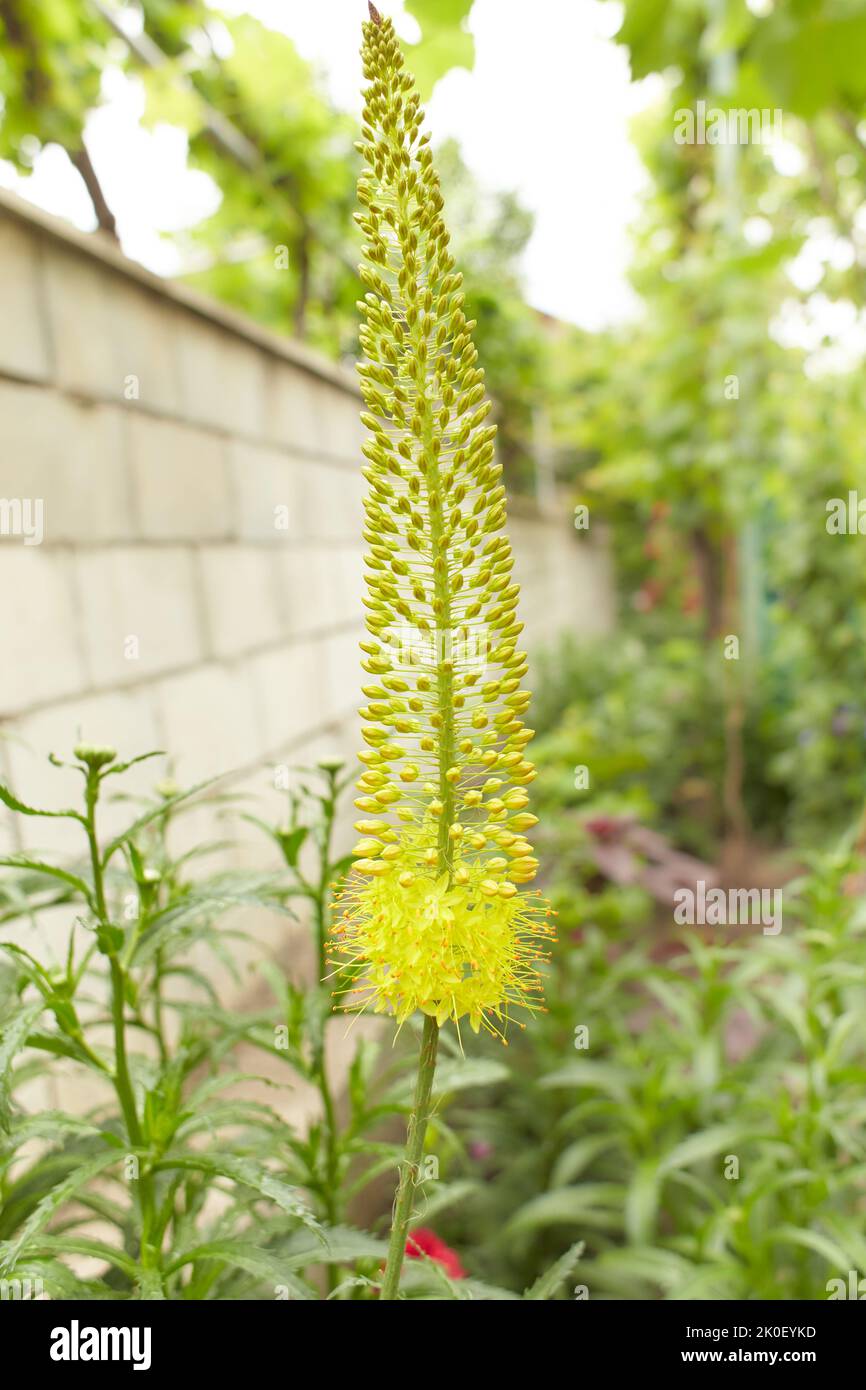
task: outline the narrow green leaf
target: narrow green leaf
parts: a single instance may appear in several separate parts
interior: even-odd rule
[[[583,1242],[577,1242],[544,1273],[534,1283],[524,1294],[524,1299],[534,1301],[551,1299],[563,1284],[572,1277],[580,1261],[585,1247]]]
[[[13,1239],[0,1243],[0,1270],[10,1270],[31,1241],[42,1232],[53,1216],[64,1204],[95,1177],[120,1161],[121,1155],[115,1150],[110,1150],[78,1165],[41,1200],[21,1227]]]
[[[0,857],[0,867],[16,868],[29,870],[38,874],[60,880],[73,887],[84,897],[91,909],[93,904],[90,886],[80,877],[54,865],[33,859],[21,854]]]
[[[32,1025],[45,1010],[44,1000],[40,1000],[20,1007],[9,1017],[5,1020],[0,1035],[0,1129],[8,1132],[11,1116],[11,1076],[14,1057],[26,1044]]]
[[[52,818],[72,818],[82,822],[83,818],[79,812],[72,810],[53,811],[34,808],[20,801],[4,784],[0,783],[0,800],[11,810],[19,814],[30,816]]]

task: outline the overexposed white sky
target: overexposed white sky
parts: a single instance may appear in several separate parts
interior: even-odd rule
[[[637,212],[644,171],[628,137],[628,120],[655,94],[653,83],[630,84],[626,53],[610,39],[621,18],[620,5],[590,0],[475,0],[470,26],[477,42],[475,71],[453,70],[438,86],[426,110],[433,140],[456,136],[474,173],[491,189],[513,189],[536,216],[536,228],[524,262],[528,298],[537,307],[590,329],[627,319],[635,304],[625,276],[629,258],[628,227]],[[125,252],[157,271],[170,274],[179,268],[175,252],[158,233],[187,227],[212,211],[219,196],[207,176],[186,168],[184,133],[165,126],[146,132],[138,124],[144,100],[138,84],[110,71],[105,82],[105,105],[91,116],[87,131],[88,146],[116,218]],[[250,13],[290,35],[303,55],[317,64],[337,105],[352,112],[360,109],[360,22],[367,10],[363,0],[223,0],[223,10]],[[56,146],[41,153],[33,177],[22,179],[0,161],[0,182],[87,230],[94,225],[89,199],[64,154]],[[414,19],[402,13],[402,0],[379,0],[407,40],[418,36]]]

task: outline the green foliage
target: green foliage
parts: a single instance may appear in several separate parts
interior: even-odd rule
[[[85,782],[82,810],[36,810],[0,784],[0,799],[20,816],[64,816],[78,823],[82,857],[61,864],[27,854],[7,855],[0,865],[0,1241],[2,1277],[41,1279],[53,1299],[369,1299],[379,1297],[386,1244],[349,1223],[354,1213],[369,1212],[375,1182],[396,1172],[401,1150],[391,1134],[412,1103],[405,1050],[386,1060],[370,1038],[358,1039],[351,1056],[344,1099],[334,1095],[327,1031],[339,977],[303,987],[257,949],[244,920],[251,912],[305,912],[322,975],[333,885],[348,862],[332,846],[339,797],[347,779],[336,761],[297,772],[285,819],[273,824],[206,788],[183,790],[166,781],[114,838],[104,839],[97,823],[110,781],[140,759],[121,764],[112,750],[79,746],[73,764]],[[203,842],[181,853],[172,850],[180,817],[206,796],[224,818],[239,818],[272,841],[277,862],[272,872],[191,872],[227,844]],[[472,1278],[452,1281],[435,1260],[412,1260],[401,1277],[400,1297],[414,1299],[511,1299],[518,1294]],[[456,1041],[447,1046],[437,1086],[436,1128],[447,1134],[444,1108],[467,1089],[496,1084],[508,1073],[498,1060],[466,1061]],[[215,986],[215,971],[240,979],[238,964],[249,957],[273,1001],[240,1011],[226,1009]],[[34,1106],[34,1086],[57,1080],[60,1091],[77,1072],[87,1088],[88,1108],[65,1111]],[[286,1124],[278,1100],[300,1081],[319,1094],[319,1113],[301,1130]],[[437,1219],[473,1193],[465,1182],[427,1193],[419,1218]],[[564,1256],[526,1297],[551,1297],[579,1255]],[[86,1257],[98,1272],[83,1280],[73,1274],[77,1257]]]
[[[54,141],[73,153],[81,146],[84,121],[89,110],[98,103],[102,67],[107,55],[108,27],[92,7],[69,0],[52,0],[52,4],[40,4],[33,0],[4,4],[0,13],[0,93],[4,108],[0,125],[0,157],[12,160],[21,171],[28,172],[40,147]]]
[[[474,40],[465,28],[465,22],[471,11],[474,0],[406,0],[405,9],[421,25],[422,37],[418,43],[407,45],[411,69],[423,101],[428,99],[437,81],[453,68],[471,69],[474,65],[475,51]]]
[[[266,828],[280,847],[295,884],[279,873],[219,872],[191,878],[190,867],[214,848],[206,844],[177,857],[170,852],[176,818],[203,796],[165,784],[120,834],[104,839],[97,820],[112,777],[128,770],[112,751],[79,746],[72,765],[84,779],[83,809],[60,812],[32,808],[3,786],[4,803],[21,816],[65,816],[79,823],[83,855],[66,867],[24,853],[4,857],[0,893],[2,972],[0,976],[0,1258],[3,1274],[40,1274],[53,1297],[166,1297],[170,1298],[319,1297],[315,1270],[325,1266],[335,1288],[342,1268],[374,1267],[384,1247],[344,1224],[344,1182],[353,1163],[355,1192],[364,1188],[364,1170],[394,1151],[369,1139],[366,1126],[400,1110],[400,1102],[375,1099],[369,1049],[358,1048],[352,1071],[350,1122],[338,1131],[324,1067],[324,1025],[330,1007],[323,992],[304,992],[262,961],[279,1007],[239,1016],[221,1008],[206,960],[237,975],[233,954],[253,945],[238,911],[287,912],[295,887],[326,909],[331,874],[340,868],[329,855],[340,768],[322,769],[316,825],[299,826],[297,797],[291,801],[294,825]],[[298,1136],[258,1094],[274,1081],[257,1083],[237,1065],[239,1048],[261,1050],[323,1090],[323,1119]],[[35,1078],[51,1078],[55,1066],[84,1072],[94,1105],[82,1114],[33,1110],[28,1102]],[[50,915],[56,940],[58,911],[66,923],[65,946],[39,959],[30,936]],[[308,834],[319,847],[321,873],[316,887],[297,870],[298,849]],[[87,1254],[104,1266],[101,1277],[74,1281],[65,1260]]]
[[[245,15],[222,21],[231,50],[222,57],[208,44],[191,45],[188,31],[175,59],[147,74],[148,122],[166,120],[187,127],[191,162],[214,179],[222,195],[218,210],[183,240],[192,259],[205,262],[187,277],[193,285],[230,303],[282,332],[290,324],[297,336],[307,337],[335,355],[351,346],[356,277],[348,245],[355,184],[354,122],[338,113],[324,93],[320,78],[300,56],[291,40]],[[247,146],[246,162],[241,162],[215,138],[208,111],[226,113]],[[178,105],[178,94],[185,92],[184,105]]]
[[[721,940],[697,929],[674,942],[653,932],[636,934],[632,922],[566,934],[548,985],[550,1016],[511,1053],[511,1078],[493,1093],[451,1108],[452,1157],[446,1176],[475,1178],[475,1195],[442,1223],[457,1246],[474,1250],[479,1274],[511,1287],[522,1287],[547,1263],[564,1230],[587,1245],[578,1276],[596,1298],[822,1299],[829,1279],[862,1267],[864,1163],[862,1086],[866,1073],[866,1027],[863,1013],[866,912],[850,892],[850,874],[863,865],[845,844],[785,890],[785,926],[781,936]],[[589,1048],[575,1052],[577,1025],[588,1028]]]

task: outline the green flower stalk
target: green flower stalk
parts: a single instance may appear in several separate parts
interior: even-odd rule
[[[537,774],[525,751],[533,733],[522,721],[531,697],[520,686],[526,672],[509,541],[504,534],[505,498],[486,389],[443,216],[443,201],[413,80],[406,70],[393,25],[371,6],[362,51],[366,87],[357,221],[364,235],[361,387],[365,403],[367,587],[363,732],[354,872],[341,896],[335,944],[349,1009],[368,1004],[402,1022],[418,1011],[426,1016],[416,1102],[395,1216],[385,1295],[393,1297],[429,1111],[438,1026],[465,1018],[476,1033],[482,1025],[503,1039],[514,1006],[540,1008],[539,963],[552,926],[540,895],[523,892],[539,868],[525,833],[536,823],[525,788]]]
[[[544,904],[522,892],[539,867],[525,833],[536,823],[525,788],[536,774],[525,753],[533,732],[522,722],[531,696],[520,688],[528,663],[517,645],[522,628],[505,524],[505,499],[485,388],[442,213],[443,200],[412,78],[407,72],[392,23],[372,8],[364,29],[365,98],[358,222],[365,237],[361,381],[368,437],[365,443],[368,641],[362,643],[367,684],[357,808],[362,812],[352,884],[344,893],[336,944],[355,987],[401,1023],[418,1009],[440,1024],[466,1016],[475,1031],[483,1024],[502,1037],[512,1004],[533,1006],[538,994],[539,938],[551,935]]]

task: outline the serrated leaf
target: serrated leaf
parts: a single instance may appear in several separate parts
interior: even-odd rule
[[[82,816],[77,811],[71,810],[54,811],[35,808],[19,800],[4,784],[0,783],[0,800],[11,810],[17,813],[29,816],[51,818],[71,818],[82,820]]]
[[[524,1294],[524,1299],[534,1301],[551,1299],[565,1281],[572,1277],[584,1252],[585,1246],[583,1242],[577,1242],[544,1273],[535,1282]]]
[[[289,1242],[285,1256],[288,1269],[304,1269],[308,1264],[350,1264],[359,1259],[383,1259],[387,1257],[387,1243],[349,1227],[320,1228],[315,1242],[305,1233],[300,1233]]]
[[[80,877],[54,865],[30,858],[21,854],[0,857],[0,867],[23,869],[62,881],[79,891],[90,906],[93,906],[90,886]]]
[[[306,1227],[315,1232],[321,1241],[322,1235],[321,1228],[304,1202],[298,1191],[249,1159],[225,1155],[216,1156],[203,1153],[192,1155],[166,1155],[155,1167],[160,1170],[170,1170],[175,1169],[201,1172],[214,1177],[224,1177],[252,1189],[275,1203],[281,1210],[294,1217]]]
[[[59,1236],[41,1236],[33,1246],[33,1258],[39,1258],[45,1251],[50,1255],[61,1254],[69,1254],[101,1259],[119,1269],[130,1277],[135,1278],[140,1271],[136,1261],[121,1250],[100,1241],[68,1234]]]
[[[294,1276],[282,1256],[236,1240],[210,1240],[187,1251],[169,1264],[167,1269],[172,1272],[201,1259],[217,1259],[225,1265],[231,1265],[277,1288],[283,1284],[300,1300],[309,1301],[316,1297],[312,1289]]]
[[[0,1269],[5,1270],[11,1269],[29,1244],[45,1227],[55,1213],[74,1195],[95,1177],[120,1161],[121,1155],[115,1150],[110,1150],[79,1164],[66,1178],[51,1189],[31,1213],[14,1238],[0,1244]]]
[[[11,1113],[11,1074],[14,1058],[25,1045],[33,1025],[38,1017],[46,1010],[43,999],[20,1007],[5,1020],[0,1035],[0,1129],[8,1132]]]

